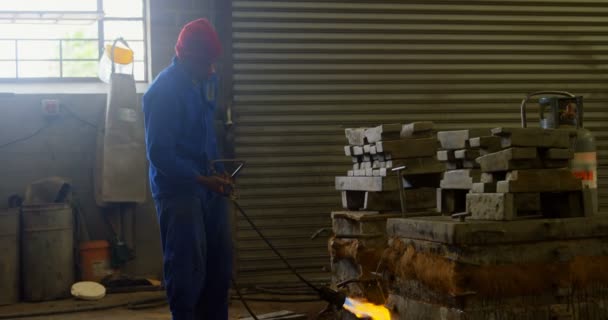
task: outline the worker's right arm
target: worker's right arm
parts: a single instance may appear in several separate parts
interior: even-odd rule
[[[147,150],[147,155],[150,162],[161,174],[177,182],[194,182],[201,173],[196,170],[192,163],[189,163],[177,155],[177,150],[178,134],[180,127],[180,121],[179,103],[177,98],[174,94],[167,92],[160,94],[156,92],[150,92],[144,96],[143,105],[145,124],[145,131]]]

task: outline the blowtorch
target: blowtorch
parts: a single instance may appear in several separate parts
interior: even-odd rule
[[[245,161],[233,159],[221,159],[217,160],[211,161],[210,165],[212,174],[219,174],[216,167],[216,164],[233,164],[237,166],[228,176],[233,179],[232,184],[228,187],[223,195],[230,199],[233,204],[258,235],[286,266],[298,279],[316,292],[321,299],[335,306],[340,309],[344,306],[347,298],[344,293],[334,290],[326,286],[318,287],[313,284],[302,276],[287,260],[265,236],[259,229],[240,205],[237,201],[238,195],[237,189],[235,187],[234,180],[243,168],[245,165]]]

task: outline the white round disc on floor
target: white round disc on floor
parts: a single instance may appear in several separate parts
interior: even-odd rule
[[[71,289],[71,293],[74,297],[85,300],[99,300],[105,297],[106,293],[106,288],[102,285],[95,282],[86,281],[84,282],[79,282],[74,284]]]

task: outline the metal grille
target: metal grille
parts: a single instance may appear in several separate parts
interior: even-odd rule
[[[426,120],[435,121],[438,130],[479,127],[519,125],[519,101],[528,92],[551,89],[567,90],[586,97],[586,125],[599,139],[601,206],[608,209],[608,66],[608,1],[546,0],[395,1],[335,0],[331,1],[279,0],[271,1],[233,0],[234,97],[236,120],[236,154],[251,164],[241,179],[243,204],[282,251],[311,278],[328,279],[322,269],[328,262],[325,239],[309,240],[310,235],[319,228],[330,225],[329,212],[339,206],[339,194],[333,190],[333,176],[343,174],[350,166],[349,160],[342,155],[343,127]],[[285,273],[281,264],[243,222],[238,222],[239,273],[242,283],[260,283],[296,280]]]

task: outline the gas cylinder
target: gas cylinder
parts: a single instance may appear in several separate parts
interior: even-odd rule
[[[571,132],[572,142],[571,148],[574,152],[574,156],[570,163],[570,168],[573,174],[582,180],[584,190],[583,194],[586,204],[591,206],[591,214],[596,214],[598,210],[597,175],[597,155],[596,142],[592,133],[583,127],[583,97],[574,95],[568,92],[562,91],[539,91],[528,95],[523,100],[521,106],[521,113],[522,127],[527,127],[526,110],[526,104],[529,99],[535,96],[543,96],[538,99],[539,107],[539,120],[541,128],[552,129],[567,130]]]

